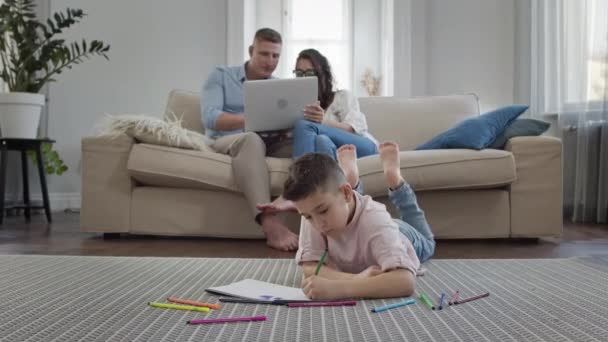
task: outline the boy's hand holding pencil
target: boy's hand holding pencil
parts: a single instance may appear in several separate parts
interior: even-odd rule
[[[340,298],[339,288],[331,283],[334,281],[318,276],[329,251],[326,249],[318,262],[313,275],[304,279],[302,283],[303,291],[308,298],[316,300],[332,300]]]
[[[334,283],[339,282],[335,280],[326,279],[319,276],[314,275],[305,279],[304,282],[303,291],[308,298],[315,300],[334,300],[345,297],[340,294],[341,288]]]

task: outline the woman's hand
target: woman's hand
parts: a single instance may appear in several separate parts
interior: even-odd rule
[[[323,123],[325,113],[323,109],[320,105],[320,101],[316,101],[314,104],[308,105],[305,107],[304,112],[304,118],[309,121],[321,124]]]

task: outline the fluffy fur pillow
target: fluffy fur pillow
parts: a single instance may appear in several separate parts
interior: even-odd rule
[[[207,151],[211,151],[210,147],[212,140],[202,134],[183,128],[180,119],[174,116],[165,120],[149,116],[139,115],[116,115],[118,116],[107,115],[101,123],[101,134],[110,135],[116,135],[125,134],[141,142],[151,144],[188,149]]]

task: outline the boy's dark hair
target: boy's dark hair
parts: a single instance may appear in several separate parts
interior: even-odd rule
[[[254,37],[254,41],[268,41],[273,43],[282,44],[282,39],[281,34],[274,30],[275,29],[267,28],[262,28],[258,30],[257,30]]]
[[[318,153],[307,153],[295,161],[290,167],[288,171],[288,177],[284,184],[283,198],[292,201],[297,201],[305,198],[313,194],[318,191],[328,191],[332,187],[338,188],[342,184],[347,181],[343,172],[336,161],[326,154]]]

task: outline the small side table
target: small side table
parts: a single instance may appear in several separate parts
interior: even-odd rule
[[[40,209],[44,208],[48,223],[52,222],[48,192],[42,156],[42,143],[53,143],[56,141],[49,139],[31,139],[9,138],[0,138],[0,224],[3,223],[5,204],[5,194],[6,176],[8,164],[8,150],[16,150],[21,152],[22,175],[23,185],[23,194],[24,204],[13,207],[24,209],[26,220],[30,221],[30,209]],[[37,166],[40,179],[43,201],[43,206],[31,206],[30,201],[28,171],[27,151],[35,151],[37,162]]]

